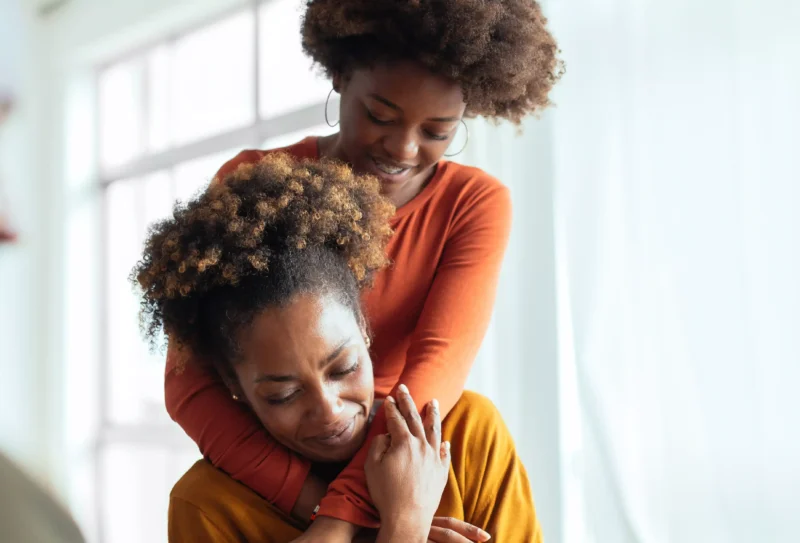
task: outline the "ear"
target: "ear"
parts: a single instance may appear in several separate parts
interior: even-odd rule
[[[238,380],[232,381],[228,379],[225,379],[225,383],[231,394],[232,398],[236,401],[249,405],[249,403]]]

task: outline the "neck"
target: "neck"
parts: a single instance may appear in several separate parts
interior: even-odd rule
[[[348,465],[349,461],[344,462],[328,463],[314,462],[311,469],[312,473],[320,478],[327,483],[330,483],[335,480],[344,468]]]

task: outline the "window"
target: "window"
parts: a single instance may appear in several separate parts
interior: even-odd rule
[[[324,123],[323,109],[331,84],[312,70],[311,62],[301,53],[299,33],[301,9],[294,0],[272,0],[261,2],[107,64],[97,69],[98,168],[103,196],[103,361],[99,395],[103,420],[97,442],[95,495],[98,541],[119,543],[167,540],[167,497],[174,482],[200,457],[196,447],[166,413],[163,394],[164,353],[151,353],[139,332],[137,296],[127,278],[140,255],[149,224],[169,215],[176,200],[185,200],[203,190],[219,167],[243,148],[269,148],[287,145],[311,134],[324,135],[335,131]]]

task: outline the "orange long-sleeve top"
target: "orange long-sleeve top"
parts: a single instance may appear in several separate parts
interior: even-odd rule
[[[511,202],[509,189],[482,170],[441,160],[432,179],[414,199],[397,210],[390,223],[395,233],[386,248],[392,264],[376,276],[373,286],[361,296],[373,337],[372,354],[376,397],[381,398],[394,393],[396,385],[406,384],[420,407],[436,397],[445,416],[459,399],[490,320],[500,269],[511,229]],[[175,372],[176,350],[168,350],[164,393],[169,415],[185,430],[212,464],[248,486],[286,513],[290,513],[310,471],[311,463],[273,440],[253,413],[232,398],[224,383],[202,364],[187,363],[183,372]],[[378,527],[379,519],[368,492],[364,470],[366,455],[373,436],[387,432],[383,408],[374,417],[364,446],[330,485],[318,513],[368,527]],[[255,162],[271,151],[244,151],[221,167],[214,180],[221,180],[243,163]],[[317,138],[313,137],[281,150],[300,158],[318,158]]]

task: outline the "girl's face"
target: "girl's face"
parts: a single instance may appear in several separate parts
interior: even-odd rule
[[[269,432],[277,441],[313,461],[324,462],[338,462],[351,459],[365,440],[369,416],[374,398],[373,370],[366,343],[366,334],[353,310],[329,296],[302,294],[285,306],[268,309],[256,317],[240,339],[242,354],[240,361],[234,366],[238,379],[240,397],[244,398]]]
[[[411,199],[432,175],[436,164],[447,150],[457,130],[466,107],[460,85],[454,81],[433,73],[413,62],[398,62],[369,69],[357,69],[346,78],[340,77],[334,78],[334,87],[341,93],[340,110],[340,131],[333,154],[351,164],[357,172],[374,174],[381,180],[384,194],[399,206]]]

